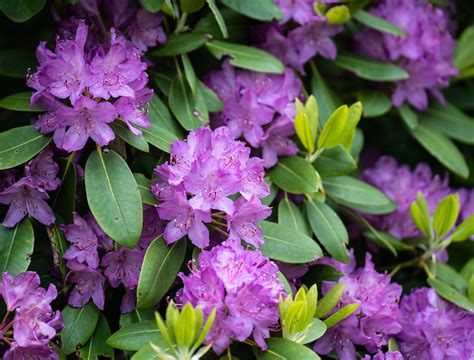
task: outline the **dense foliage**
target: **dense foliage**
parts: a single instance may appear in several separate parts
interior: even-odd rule
[[[0,79],[0,273],[0,355],[4,359],[213,359],[470,360],[474,358],[474,27],[470,1],[464,0],[0,0]]]

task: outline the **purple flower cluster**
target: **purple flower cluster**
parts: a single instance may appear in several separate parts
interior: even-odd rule
[[[382,156],[377,161],[374,166],[363,171],[362,179],[378,188],[382,191],[390,198],[397,203],[397,209],[392,213],[385,215],[367,217],[373,226],[380,230],[388,231],[392,235],[399,238],[411,237],[420,235],[419,231],[411,219],[410,210],[411,203],[416,200],[418,191],[422,193],[427,201],[430,211],[433,212],[436,206],[445,196],[449,195],[452,191],[449,186],[449,180],[446,175],[444,180],[437,175],[433,175],[429,165],[420,162],[412,172],[408,165],[399,165],[394,157]]]
[[[270,215],[271,209],[261,203],[260,199],[269,195],[269,188],[264,179],[263,160],[250,156],[250,149],[242,142],[234,140],[229,127],[220,127],[213,131],[203,127],[189,133],[187,140],[179,140],[172,143],[171,147],[170,161],[158,166],[155,171],[159,178],[152,186],[152,191],[162,203],[157,206],[158,214],[161,219],[169,221],[164,231],[164,240],[169,244],[179,240],[187,234],[193,244],[201,248],[209,246],[209,230],[204,223],[211,223],[221,234],[227,231],[231,240],[243,240],[258,248],[263,242],[262,232],[256,225],[257,221],[263,220]],[[235,200],[235,195],[241,195]]]
[[[261,349],[267,349],[264,339],[269,337],[269,328],[277,324],[279,319],[278,304],[280,295],[285,295],[282,284],[278,281],[278,267],[258,251],[246,250],[239,244],[227,241],[209,251],[202,251],[199,256],[197,266],[193,268],[190,275],[179,274],[185,285],[178,294],[178,302],[184,304],[189,302],[194,306],[200,306],[207,317],[214,307],[217,311],[215,322],[207,338],[207,342],[211,343],[215,352],[219,354],[230,345],[233,339],[243,341],[252,336]]]
[[[49,199],[47,191],[52,191],[57,189],[60,184],[60,180],[57,176],[60,167],[53,160],[53,152],[48,149],[44,150],[25,166],[25,176],[19,180],[15,182],[14,171],[7,171],[3,178],[0,188],[0,204],[9,204],[10,206],[3,222],[4,227],[13,227],[28,215],[45,225],[51,225],[55,220],[55,215],[45,200]]]
[[[433,289],[423,288],[414,291],[402,299],[400,307],[402,330],[397,336],[400,350],[406,360],[420,360],[443,359],[447,360],[470,359],[474,358],[474,315],[440,298]]]
[[[449,18],[447,12],[434,6],[427,0],[383,0],[370,9],[371,13],[393,23],[405,32],[407,36],[401,37],[366,29],[355,36],[358,50],[365,55],[378,60],[395,63],[405,69],[410,75],[409,79],[396,82],[396,88],[391,100],[396,107],[401,106],[405,100],[419,110],[425,110],[428,105],[428,92],[440,101],[445,102],[440,89],[449,85],[450,78],[458,73],[452,62],[456,42],[449,32]]]
[[[26,359],[47,359],[51,360],[59,358],[56,352],[49,347],[49,343],[63,327],[63,321],[60,311],[53,311],[50,304],[57,296],[56,286],[50,284],[47,290],[40,287],[40,277],[34,272],[24,272],[13,278],[7,271],[2,277],[2,282],[0,286],[0,293],[6,305],[7,313],[0,327],[0,339],[10,344],[10,348],[3,356],[3,360]],[[14,313],[14,318],[9,322],[9,315]]]
[[[278,156],[296,155],[299,150],[290,137],[295,134],[293,120],[296,114],[295,107],[295,99],[301,95],[301,84],[291,69],[287,69],[283,75],[273,75],[242,70],[235,70],[229,63],[224,63],[221,71],[212,72],[206,79],[206,84],[217,93],[224,103],[223,112],[212,114],[211,123],[215,126],[227,125],[233,138],[243,137],[252,147],[262,150],[262,157],[267,168],[276,164]]]
[[[336,46],[331,38],[342,31],[343,27],[339,25],[329,24],[324,16],[317,14],[314,9],[315,0],[276,0],[277,4],[283,12],[283,18],[279,23],[275,23],[265,26],[263,39],[258,46],[270,52],[279,58],[287,65],[297,69],[300,73],[304,74],[304,67],[305,63],[318,54],[328,59],[335,59],[337,54]],[[297,24],[295,26],[287,26],[291,23]],[[331,1],[317,1],[322,3]]]
[[[372,358],[370,355],[366,355],[360,360],[404,360],[404,358],[400,352],[398,351],[388,351],[385,353],[381,352],[383,351],[378,351]]]
[[[28,78],[27,84],[35,90],[31,100],[48,111],[39,117],[36,123],[37,129],[42,133],[54,132],[53,138],[57,147],[70,152],[80,150],[84,147],[88,139],[92,138],[99,146],[106,146],[115,136],[109,124],[118,118],[125,123],[133,134],[140,136],[143,132],[134,126],[150,127],[145,105],[152,99],[153,91],[145,87],[149,78],[146,72],[147,64],[141,59],[140,50],[127,40],[113,28],[110,31],[110,40],[106,43],[97,43],[86,51],[85,45],[89,35],[89,28],[83,21],[79,21],[73,38],[58,38],[54,52],[48,49],[45,42],[41,42],[36,53],[39,64],[37,71]],[[68,99],[70,106],[62,101]]]
[[[104,286],[106,279],[112,287],[116,288],[123,284],[127,293],[122,300],[121,312],[128,312],[133,309],[135,302],[135,292],[138,281],[144,254],[150,243],[150,238],[155,239],[162,231],[162,227],[156,224],[160,224],[155,208],[150,207],[144,209],[144,230],[138,245],[132,249],[121,247],[114,249],[113,240],[108,237],[99,226],[91,214],[87,214],[84,218],[74,212],[74,224],[60,225],[70,246],[64,254],[63,258],[67,260],[67,266],[69,270],[67,281],[74,285],[69,296],[69,304],[76,307],[82,307],[92,300],[99,309],[104,309]],[[99,252],[106,252],[100,260]]]
[[[370,352],[375,352],[388,343],[389,338],[400,331],[402,326],[400,322],[399,302],[402,292],[402,287],[395,283],[391,283],[391,277],[387,274],[380,274],[374,268],[370,254],[366,254],[365,267],[352,270],[352,266],[340,266],[339,270],[343,269],[347,271],[337,282],[346,284],[344,292],[336,310],[346,305],[355,303],[360,304],[356,312],[328,330],[324,336],[316,342],[314,349],[319,354],[327,354],[334,349],[341,360],[352,360],[356,358],[355,345],[363,345]],[[324,282],[322,290],[325,295],[335,282]]]

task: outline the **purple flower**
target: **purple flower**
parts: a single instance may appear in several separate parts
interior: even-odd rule
[[[55,220],[55,216],[52,210],[45,201],[49,196],[43,188],[39,187],[29,178],[23,178],[0,193],[0,203],[5,204],[11,204],[3,222],[4,227],[13,227],[23,219],[27,215],[28,215],[45,225],[51,225]]]
[[[448,186],[448,180],[447,175],[443,181],[438,175],[433,176],[432,172],[428,165],[423,163],[418,164],[416,168],[412,170],[406,165],[398,165],[396,160],[392,157],[382,156],[377,161],[373,167],[364,170],[362,177],[363,180],[375,186],[385,193],[387,196],[397,203],[397,209],[392,213],[380,216],[371,216],[367,218],[377,229],[387,231],[392,235],[399,238],[410,237],[416,236],[420,234],[412,220],[409,209],[412,202],[416,200],[418,191],[422,193],[426,199],[431,212],[433,212],[437,204],[452,191]]]
[[[58,164],[54,162],[53,158],[53,154],[52,150],[45,149],[25,166],[25,175],[33,180],[34,183],[48,191],[56,190],[60,186],[61,180],[57,176],[59,169]]]
[[[269,328],[278,322],[278,301],[280,295],[284,295],[283,285],[278,281],[278,268],[274,263],[257,251],[245,250],[240,244],[233,242],[226,242],[208,251],[202,251],[198,259],[198,265],[189,276],[179,273],[185,287],[179,292],[178,299],[183,304],[189,302],[202,308],[207,317],[213,308],[217,308],[217,316],[206,342],[212,343],[214,351],[219,354],[235,339],[242,341],[251,336],[262,349],[267,349],[264,339],[269,337]]]
[[[141,237],[138,244],[143,251],[146,251],[153,240],[155,239],[164,232],[164,223],[160,219],[158,215],[157,209],[153,206],[144,205],[143,216],[143,225]]]
[[[381,352],[383,351],[378,351],[372,358],[370,355],[366,355],[360,360],[404,360],[404,358],[400,352],[398,351],[388,351],[385,353]]]
[[[139,248],[132,249],[121,247],[119,249],[107,253],[102,259],[101,264],[105,269],[104,274],[109,281],[112,287],[116,288],[122,283],[128,289],[132,289],[137,286],[144,255],[144,254]]]
[[[0,293],[7,306],[7,310],[10,312],[23,305],[28,298],[34,295],[40,284],[40,279],[37,273],[29,271],[20,274],[13,278],[7,271],[2,274],[2,282],[0,285]]]
[[[6,170],[0,171],[0,192],[4,191],[6,189],[12,185],[15,181],[16,170],[14,169],[10,169]]]
[[[89,302],[90,298],[101,311],[104,307],[104,290],[103,288],[105,280],[104,276],[96,269],[91,268],[74,260],[68,261],[67,265],[70,270],[67,276],[67,281],[73,284],[75,284],[68,299],[69,304],[75,307],[83,307]]]
[[[290,138],[290,136],[294,135],[294,125],[292,119],[285,116],[281,116],[267,129],[262,144],[263,159],[266,167],[271,167],[276,165],[279,156],[289,156],[298,154],[299,150],[297,146]]]
[[[460,213],[460,221],[464,221],[466,219],[470,216],[474,214],[474,189],[460,189],[459,192],[461,206]]]
[[[142,135],[142,131],[132,126],[133,125],[137,125],[146,128],[150,128],[151,124],[148,118],[148,109],[147,104],[152,100],[154,92],[150,89],[145,88],[136,92],[135,98],[123,97],[119,98],[114,104],[120,118],[124,121],[131,132],[135,135],[140,136]]]
[[[449,22],[448,13],[442,9],[434,6],[425,0],[386,0],[371,8],[370,12],[396,25],[405,32],[406,36],[402,37],[370,30],[365,30],[355,36],[359,51],[367,56],[383,61],[396,63],[405,69],[411,75],[409,79],[396,82],[396,88],[391,100],[396,107],[401,106],[405,100],[418,109],[423,111],[428,105],[428,91],[441,102],[445,101],[440,89],[449,85],[449,79],[458,73],[452,62],[453,55],[456,43],[449,31]]]
[[[4,354],[2,359],[5,360],[59,360],[59,356],[57,352],[45,345],[41,346],[35,346],[21,347],[13,343],[9,350]]]
[[[154,47],[158,44],[162,44],[166,42],[166,35],[161,25],[163,18],[162,14],[158,13],[151,13],[143,9],[139,9],[136,15],[136,20],[128,29],[128,33],[132,42],[142,53],[146,52],[149,47]]]
[[[400,309],[402,330],[397,336],[400,350],[406,360],[420,360],[443,359],[449,360],[462,359],[472,359],[474,355],[474,315],[440,298],[433,289],[423,288],[414,291],[402,299]]]
[[[63,258],[70,261],[75,260],[80,263],[85,262],[89,266],[95,269],[99,267],[99,259],[97,249],[98,244],[96,235],[93,230],[89,225],[90,224],[74,211],[74,223],[69,225],[60,225],[61,229],[64,233],[66,238],[71,244],[64,254]]]
[[[360,304],[356,312],[328,330],[324,336],[316,342],[314,349],[318,354],[327,354],[334,349],[341,360],[351,360],[356,358],[355,345],[363,345],[370,352],[376,351],[388,343],[388,339],[401,330],[400,317],[398,305],[402,291],[401,286],[395,283],[391,283],[390,275],[377,273],[372,262],[370,254],[366,253],[365,268],[359,268],[340,278],[338,282],[345,284],[345,290],[337,308],[355,303]],[[323,294],[327,293],[334,283],[326,281],[323,285]]]
[[[39,104],[48,110],[54,110],[39,117],[35,127],[42,133],[48,133],[54,131],[54,141],[57,147],[65,150],[69,152],[81,150],[85,145],[90,136],[99,146],[106,146],[115,136],[112,130],[107,124],[114,121],[116,117],[116,109],[110,102],[98,102],[83,96],[76,101],[72,109],[59,103],[54,104],[51,108],[47,105],[45,99],[41,99]]]
[[[261,204],[261,203],[257,198],[253,197],[248,201],[241,197],[235,203],[234,213],[226,217],[230,239],[240,240],[241,239],[258,248],[262,245],[264,241],[262,231],[255,223],[270,216],[272,211],[270,207]]]
[[[89,212],[84,215],[84,219],[88,223],[89,227],[95,235],[97,238],[98,247],[104,250],[109,251],[113,249],[114,243],[113,239],[110,238],[101,228],[97,222],[92,214],[92,213]],[[92,238],[91,234],[89,237]]]
[[[284,16],[280,23],[285,23],[292,20],[301,25],[307,24],[316,20],[322,21],[324,18],[316,14],[314,10],[314,0],[275,0],[276,3],[283,13]]]

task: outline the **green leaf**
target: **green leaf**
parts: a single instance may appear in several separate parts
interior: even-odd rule
[[[351,16],[351,14],[348,7],[344,5],[335,5],[328,9],[328,10],[325,15],[328,23],[331,24],[343,24],[349,20],[350,20]]]
[[[337,214],[326,204],[316,199],[308,199],[306,206],[306,213],[313,232],[319,241],[329,253],[333,257],[339,261],[346,263],[349,263],[349,255],[345,246],[349,239],[347,231],[343,223]]]
[[[161,10],[163,4],[163,0],[138,0],[138,1],[142,7],[146,10],[150,12],[155,13]]]
[[[335,313],[324,320],[325,325],[329,328],[335,325],[349,316],[355,312],[359,306],[359,304],[350,304],[345,306]]]
[[[404,104],[398,110],[401,117],[404,122],[409,129],[411,130],[415,129],[418,125],[419,123],[417,114],[408,105]]]
[[[124,141],[133,147],[141,151],[145,152],[149,152],[149,147],[147,141],[144,136],[140,136],[134,135],[122,121],[114,121],[110,126],[116,135],[117,135]]]
[[[5,109],[14,111],[31,112],[40,112],[45,111],[36,105],[30,106],[30,100],[32,93],[30,92],[22,92],[20,93],[12,94],[0,100],[0,107]]]
[[[228,7],[237,12],[254,19],[264,21],[270,21],[274,19],[279,20],[283,19],[283,15],[279,7],[275,4],[273,0],[261,0],[257,2],[253,0],[222,0],[221,2]]]
[[[143,174],[137,173],[133,173],[133,175],[138,186],[138,188],[140,192],[141,199],[144,204],[152,205],[156,205],[159,203],[158,201],[151,191],[150,186],[151,181],[144,176]]]
[[[328,86],[325,80],[320,74],[315,66],[313,62],[310,62],[313,75],[311,79],[311,89],[313,94],[316,98],[318,102],[319,119],[320,119],[322,125],[324,125],[331,115],[341,103],[341,102],[334,93]]]
[[[67,244],[63,232],[59,228],[58,224],[54,224],[52,227],[46,228],[48,236],[50,240],[53,261],[53,265],[60,271],[63,280],[66,278],[68,271],[63,258],[64,253],[67,248]]]
[[[118,349],[132,351],[137,351],[144,347],[151,341],[158,343],[160,347],[166,347],[166,343],[162,337],[155,321],[144,321],[131,324],[122,328],[110,336],[107,340],[107,344]]]
[[[296,134],[307,151],[311,154],[314,152],[315,148],[314,144],[314,140],[309,122],[308,117],[303,113],[298,113],[294,120],[294,126]]]
[[[314,341],[318,339],[323,336],[327,329],[327,327],[324,322],[318,319],[319,318],[314,318],[308,330],[308,333],[305,338],[302,344],[306,344]]]
[[[152,320],[155,321],[155,308],[139,309],[135,308],[130,312],[125,314],[121,314],[119,324],[121,328],[124,327],[131,325],[131,324],[146,321]]]
[[[318,175],[310,163],[299,157],[296,156],[290,157],[281,158],[275,167],[270,171],[269,175],[273,183],[274,183],[280,188],[287,192],[295,194],[314,193],[318,191],[320,181],[319,180]]]
[[[420,114],[420,118],[423,124],[427,125],[442,132],[451,138],[467,144],[474,144],[474,119],[468,116],[460,110],[451,104],[442,105],[438,103],[434,103],[426,112]]]
[[[389,22],[384,19],[363,10],[358,10],[353,16],[356,20],[370,28],[386,33],[402,37],[406,36],[405,32],[395,25]]]
[[[205,2],[205,0],[180,0],[180,7],[182,11],[188,13],[188,14],[196,12],[200,10],[203,6]]]
[[[161,236],[154,240],[147,250],[144,259],[139,279],[137,290],[137,308],[146,308],[156,305],[166,293],[172,284],[183,262],[186,249],[186,241],[182,239],[168,246],[166,244]]]
[[[46,0],[2,0],[0,3],[0,10],[11,20],[18,23],[24,22],[28,20],[35,15],[41,11],[46,3]]]
[[[142,206],[140,195],[136,181],[126,162],[114,151],[109,151],[106,155],[95,150],[89,157],[86,164],[85,171],[85,182],[87,199],[90,209],[102,230],[106,233],[119,244],[125,246],[132,248],[136,245],[141,235],[143,217]]]
[[[348,118],[349,112],[347,105],[342,105],[333,112],[324,126],[322,130],[318,139],[318,148],[325,148],[329,149],[338,145],[344,132],[345,126],[347,122]]]
[[[456,50],[454,56],[454,64],[458,69],[462,70],[474,65],[474,50],[472,45],[474,42],[474,24],[465,29],[458,40]]]
[[[56,192],[56,194],[52,203],[52,207],[55,213],[59,214],[66,223],[73,223],[73,213],[75,209],[77,184],[77,177],[75,165],[72,162],[73,158],[67,159],[62,158],[57,160],[60,167],[60,175],[61,183]]]
[[[396,204],[382,192],[378,189],[364,182],[349,176],[342,176],[334,178],[326,179],[323,182],[324,188],[329,196],[339,203],[354,209],[370,214],[383,214],[392,212],[397,208]]]
[[[325,150],[316,160],[313,164],[314,167],[323,179],[326,178],[335,177],[348,174],[354,171],[357,167],[356,163],[352,156],[348,153],[346,149],[340,145],[335,146],[337,147]]]
[[[261,200],[262,204],[265,205],[269,206],[272,203],[276,196],[278,191],[278,189],[268,176],[267,178],[266,176],[265,180],[269,186],[270,190],[270,194],[266,197],[262,199]]]
[[[155,95],[150,103],[150,107],[149,111],[148,116],[152,125],[149,132],[156,132],[152,129],[162,129],[174,135],[174,138],[183,138],[183,133],[182,129],[177,121],[172,116],[168,108],[165,104],[160,98]],[[170,87],[172,80],[174,79],[170,79]]]
[[[132,356],[131,360],[162,360],[162,357],[153,349],[151,345],[148,344],[137,352]],[[153,343],[158,346],[165,352],[169,351],[169,347],[165,344],[161,344],[164,346],[160,346],[160,344],[157,344]]]
[[[436,269],[436,277],[442,282],[452,285],[456,289],[461,292],[465,292],[467,289],[469,284],[468,281],[453,268],[447,264],[437,262],[435,265],[436,266],[435,271]]]
[[[459,215],[460,209],[460,203],[458,194],[452,194],[445,197],[437,206],[434,213],[433,220],[433,225],[436,232],[441,238],[448,233],[452,229],[456,222]]]
[[[318,259],[323,255],[321,250],[317,243],[310,237],[286,226],[266,221],[260,222],[265,241],[261,248],[262,253],[272,259],[294,264],[305,263]]]
[[[417,197],[417,201],[412,202],[410,209],[410,213],[413,221],[420,231],[426,235],[431,236],[431,219],[429,209],[426,200],[421,192],[418,192]]]
[[[228,31],[223,17],[219,9],[216,4],[215,0],[206,0],[211,11],[214,16],[215,19],[224,38],[228,38]]]
[[[474,314],[474,304],[472,302],[449,285],[444,283],[437,279],[429,278],[427,281],[430,286],[435,289],[436,292],[443,298],[468,311]]]
[[[280,272],[278,273],[279,277],[279,281],[283,284],[284,288],[284,290],[288,293],[286,294],[292,295],[292,289],[288,281],[284,275]]]
[[[7,271],[14,276],[26,271],[31,261],[31,255],[33,254],[34,244],[34,234],[32,226],[28,219],[24,219],[13,228],[7,228],[0,224],[0,273]]]
[[[274,338],[269,338],[266,342],[268,346],[267,350],[262,352],[257,346],[253,348],[255,354],[258,360],[318,360],[321,358],[313,351],[305,346],[290,340],[282,338],[272,337]]]
[[[278,209],[278,224],[288,227],[311,237],[312,236],[312,232],[307,222],[300,209],[286,196],[279,204]]]
[[[197,90],[197,82],[198,80],[191,62],[187,54],[182,54],[181,57],[184,69],[186,79],[190,87],[193,94],[195,95]]]
[[[363,111],[365,117],[377,117],[383,115],[388,112],[391,108],[392,104],[390,98],[383,92],[379,91],[361,90],[358,94],[358,98],[362,103],[364,108]]]
[[[114,352],[112,348],[105,342],[109,337],[111,333],[109,325],[105,316],[101,314],[96,328],[92,336],[87,344],[80,350],[81,358],[83,360],[98,360],[100,355],[110,358],[114,356]]]
[[[46,147],[51,140],[51,136],[46,136],[39,133],[34,126],[30,125],[12,129],[4,132],[0,133],[0,170],[12,168],[28,161]]]
[[[62,345],[62,351],[67,355],[71,354],[76,351],[76,346],[80,344],[83,345],[88,341],[94,332],[99,319],[100,311],[90,302],[81,308],[75,308],[68,305],[61,311],[64,321],[64,327],[60,334]]]
[[[473,214],[467,218],[459,225],[457,227],[451,235],[453,241],[462,241],[467,239],[474,235],[474,214]]]
[[[469,169],[465,160],[462,154],[452,141],[436,129],[432,128],[431,126],[419,124],[416,128],[411,129],[411,133],[415,138],[426,150],[446,167],[453,172],[464,178],[467,178],[469,174]]]
[[[321,318],[330,312],[336,307],[340,300],[343,294],[345,287],[345,283],[338,283],[332,287],[322,299],[318,302],[315,315],[316,318]]]
[[[225,56],[230,56],[230,64],[236,67],[252,70],[259,72],[274,73],[280,74],[284,72],[284,65],[276,57],[265,51],[252,47],[243,45],[224,42],[222,41],[214,40],[206,43],[206,46],[213,56],[220,60]]]
[[[404,80],[409,78],[409,74],[402,68],[390,63],[387,63],[371,60],[350,54],[341,54],[336,57],[335,63],[345,69],[353,72],[361,78],[376,81],[391,81]]]
[[[203,33],[199,32],[190,32],[188,33],[183,33],[173,34],[169,36],[166,43],[162,46],[150,52],[149,56],[174,56],[188,53],[197,49],[204,45],[208,39]]]
[[[198,116],[195,100],[193,98],[191,90],[186,82],[178,75],[174,79],[170,89],[169,104],[172,111],[182,126],[188,130],[193,130],[203,125],[203,123]]]
[[[27,51],[15,49],[16,50],[0,50],[0,75],[3,76],[15,78],[20,78],[24,80],[27,74],[28,70],[35,67],[36,61],[33,51]]]
[[[201,91],[204,97],[205,103],[207,108],[209,112],[221,112],[223,109],[223,103],[221,100],[214,91],[205,85],[202,81],[198,80],[198,87]]]

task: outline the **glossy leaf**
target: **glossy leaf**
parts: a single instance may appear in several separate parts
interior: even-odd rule
[[[260,0],[257,2],[253,0],[222,0],[221,2],[228,7],[237,12],[254,19],[264,21],[270,21],[274,19],[279,20],[283,19],[283,15],[279,7],[275,4],[273,0]]]
[[[14,276],[26,271],[31,261],[31,257],[33,253],[34,245],[34,234],[32,226],[29,220],[25,218],[13,228],[7,228],[0,224],[0,273],[7,271]]]
[[[30,100],[32,93],[30,92],[21,92],[23,93],[18,93],[10,95],[0,100],[0,107],[8,110],[26,112],[40,112],[45,111],[36,105],[30,106]]]
[[[306,213],[313,232],[319,241],[329,253],[333,257],[339,261],[346,263],[349,261],[349,255],[345,246],[348,241],[348,234],[346,228],[337,214],[326,204],[316,199],[309,199],[306,204]]]
[[[347,6],[343,5],[336,5],[331,7],[327,10],[327,11],[325,15],[328,23],[331,24],[343,24],[349,20],[350,20],[351,16],[351,14]]]
[[[327,329],[327,327],[324,322],[318,319],[319,318],[314,318],[308,330],[308,333],[303,343],[304,344],[310,343],[322,337],[325,333]]]
[[[314,140],[308,118],[304,113],[298,113],[294,119],[294,123],[295,131],[298,137],[305,148],[310,154],[314,152],[315,148],[314,144]]]
[[[137,291],[137,308],[146,308],[156,305],[167,292],[175,279],[183,262],[186,249],[186,241],[182,239],[170,245],[166,245],[161,235],[151,243],[146,252],[141,271]]]
[[[61,311],[64,321],[64,327],[60,334],[62,345],[62,351],[67,355],[71,354],[76,351],[76,346],[80,344],[83,345],[90,339],[96,328],[99,318],[100,312],[91,302],[80,308],[75,308],[68,305]]]
[[[331,177],[335,177],[348,174],[354,171],[358,167],[354,159],[340,144],[335,147],[330,149],[325,150],[317,159],[313,164],[314,167],[318,172],[323,179]]]
[[[151,320],[152,321],[144,321],[131,324],[122,328],[110,336],[107,340],[107,344],[118,349],[132,351],[138,351],[152,341],[159,344],[159,346],[166,346],[155,321]]]
[[[270,171],[269,175],[273,182],[280,188],[287,192],[295,194],[314,193],[318,191],[319,185],[319,180],[318,175],[310,163],[299,157],[296,156],[292,157],[280,158],[276,166]]]
[[[373,91],[363,90],[358,93],[358,99],[362,102],[364,109],[364,117],[377,117],[385,114],[391,109],[392,105],[391,101],[387,94],[383,92],[379,91]]]
[[[51,140],[51,136],[46,136],[39,133],[34,126],[30,125],[16,128],[0,133],[0,170],[12,168],[28,161],[48,145]]]
[[[170,88],[169,103],[171,109],[181,125],[188,130],[193,130],[203,125],[202,119],[200,119],[196,108],[196,104],[188,84],[180,76],[176,76]]]
[[[182,129],[179,124],[176,120],[171,114],[168,108],[165,104],[156,94],[149,104],[150,106],[148,116],[152,126],[149,131],[153,133],[158,132],[158,128],[159,129],[166,130],[166,132],[171,133],[176,138],[183,138],[183,133]],[[174,79],[170,79],[170,87],[172,80]],[[152,143],[148,138],[147,140]],[[170,151],[168,149],[164,151]],[[157,130],[154,131],[155,127]]]
[[[437,279],[428,279],[427,281],[430,286],[435,289],[436,292],[443,298],[468,311],[474,314],[474,304],[468,299],[453,288],[449,285],[444,283]]]
[[[402,37],[406,36],[405,32],[395,25],[388,21],[375,15],[363,10],[358,10],[353,16],[356,20],[370,28],[386,33]]]
[[[144,204],[153,205],[157,205],[158,201],[151,191],[150,187],[151,181],[148,179],[142,174],[138,173],[134,173],[133,175],[137,183],[140,193],[141,199]]]
[[[214,16],[215,19],[224,38],[228,38],[229,34],[228,33],[227,27],[225,23],[225,21],[219,9],[216,4],[216,0],[206,0],[211,11]]]
[[[345,283],[338,283],[329,289],[329,290],[321,300],[319,300],[316,310],[315,317],[318,318],[322,318],[330,312],[336,307],[340,300],[343,294],[345,287]]]
[[[318,148],[330,148],[334,147],[338,145],[344,132],[345,127],[348,117],[349,111],[347,105],[343,105],[336,109],[331,115],[328,120],[325,124],[319,136],[318,141]]]
[[[133,134],[123,122],[119,121],[114,121],[110,125],[115,134],[117,135],[124,141],[133,147],[141,151],[145,152],[149,152],[149,147],[147,141],[144,136],[138,136]]]
[[[323,255],[321,250],[317,243],[310,237],[286,226],[267,221],[262,221],[260,224],[262,229],[265,241],[261,248],[262,253],[272,259],[294,264],[305,263],[318,259]]]
[[[356,311],[359,306],[359,304],[350,304],[345,306],[330,316],[326,319],[324,321],[328,329],[348,317],[353,313]]]
[[[326,179],[323,182],[324,188],[329,196],[339,203],[362,212],[373,214],[383,214],[393,212],[396,208],[396,204],[382,192],[378,189],[364,182],[349,176],[342,176],[334,178]]]
[[[19,23],[24,22],[28,20],[35,15],[41,11],[46,3],[46,0],[2,0],[0,3],[0,10],[11,20]]]
[[[299,208],[286,196],[281,200],[278,206],[278,224],[283,225],[305,234],[311,237],[312,236],[312,232],[304,216]]]
[[[95,151],[90,155],[85,168],[85,184],[88,204],[95,218],[102,229],[106,233],[119,244],[132,248],[136,245],[141,235],[143,217],[141,200],[140,195],[136,181],[126,162],[114,151],[109,151],[106,155]]]
[[[460,209],[460,203],[458,194],[451,194],[444,198],[437,206],[434,213],[433,218],[433,225],[435,230],[438,235],[442,237],[448,233],[452,228],[455,224],[459,215]]]
[[[290,340],[282,338],[273,337],[266,341],[268,347],[267,350],[262,352],[258,347],[254,347],[254,352],[258,360],[296,360],[294,359],[303,360],[319,360],[320,358],[314,351],[305,346]]]
[[[247,69],[259,72],[274,73],[280,74],[284,72],[284,65],[276,57],[265,51],[252,47],[244,45],[236,44],[215,40],[206,43],[206,46],[213,56],[220,60],[225,56],[230,56],[230,64],[236,67]]]
[[[110,358],[114,356],[114,352],[112,348],[106,342],[110,335],[111,331],[107,320],[103,314],[101,314],[95,330],[92,336],[87,344],[80,350],[81,358],[83,360],[98,360],[100,356],[104,356]]]
[[[162,46],[157,49],[150,52],[150,56],[174,56],[188,53],[197,49],[204,45],[208,39],[203,33],[197,32],[190,32],[184,33],[173,34],[169,36],[166,43]]]
[[[452,232],[451,236],[454,241],[460,241],[465,240],[469,238],[474,235],[474,214],[464,220],[461,224],[457,226],[453,233]]]

